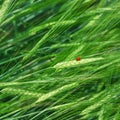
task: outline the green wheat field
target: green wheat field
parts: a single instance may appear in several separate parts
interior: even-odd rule
[[[120,120],[120,0],[0,0],[0,120]]]

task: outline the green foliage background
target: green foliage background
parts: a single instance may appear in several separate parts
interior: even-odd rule
[[[120,120],[120,47],[120,1],[118,0],[0,0],[0,120]],[[75,60],[78,56],[82,57],[80,61]]]

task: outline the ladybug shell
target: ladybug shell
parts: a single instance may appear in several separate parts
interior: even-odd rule
[[[78,57],[77,56],[76,61],[80,61],[81,59],[82,58]]]

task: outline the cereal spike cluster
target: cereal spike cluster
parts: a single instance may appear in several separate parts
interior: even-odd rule
[[[101,57],[98,58],[89,58],[76,61],[77,60],[67,61],[58,63],[53,67],[56,68],[64,68],[76,66],[81,65],[88,63],[97,61],[105,59]]]

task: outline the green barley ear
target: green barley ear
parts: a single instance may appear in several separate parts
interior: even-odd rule
[[[75,66],[73,67],[77,66],[76,67],[79,65],[84,65],[88,63],[91,63],[97,61],[104,60],[104,58],[100,57],[102,58],[93,58],[83,59],[79,61],[74,60],[70,61],[62,62],[55,65],[54,68],[58,69],[59,68],[63,68],[71,67]]]
[[[9,12],[12,7],[12,4],[13,0],[4,0],[0,8],[0,24],[3,22],[6,16]]]

